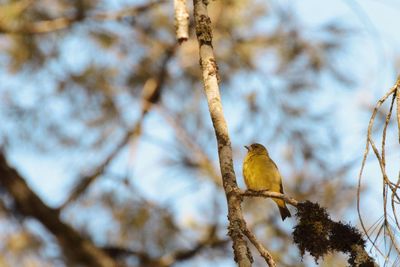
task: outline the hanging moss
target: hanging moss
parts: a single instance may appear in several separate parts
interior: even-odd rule
[[[365,252],[365,241],[359,231],[351,225],[340,222],[335,222],[331,220],[326,210],[320,207],[319,204],[307,201],[298,204],[296,216],[299,223],[295,226],[292,234],[295,243],[299,247],[301,255],[304,256],[305,252],[309,252],[311,256],[313,256],[316,262],[326,254],[340,251],[349,255],[348,263],[349,263],[351,267],[369,267],[375,266],[374,260]]]

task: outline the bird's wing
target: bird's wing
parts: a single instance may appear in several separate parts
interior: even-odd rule
[[[284,194],[283,190],[283,186],[282,181],[281,179],[280,188],[280,193]]]
[[[284,194],[282,181],[282,177],[281,177],[280,186],[280,193]],[[272,162],[275,167],[278,171],[279,175],[281,176],[279,170],[275,162],[271,159]]]

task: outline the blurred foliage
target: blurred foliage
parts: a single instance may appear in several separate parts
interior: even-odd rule
[[[124,165],[116,168],[120,175],[125,175],[125,169],[139,168],[135,160],[147,160],[145,176],[138,177],[135,173],[123,179],[107,179],[107,173],[101,176],[81,198],[61,211],[66,221],[104,247],[111,246],[133,251],[120,260],[131,266],[142,266],[140,252],[154,258],[194,245],[210,226],[219,225],[215,235],[222,239],[226,233],[226,205],[218,176],[215,140],[202,90],[198,57],[198,45],[191,26],[191,38],[179,47],[170,58],[166,55],[175,45],[172,4],[168,2],[104,1],[97,0],[49,1],[22,1],[3,1],[0,10],[0,52],[2,75],[9,81],[0,86],[1,140],[8,150],[17,149],[22,145],[41,153],[66,155],[70,173],[78,177],[82,172],[96,168],[97,162],[131,128],[141,119],[142,89],[165,72],[165,78],[158,80],[161,99],[144,119],[141,135],[136,138],[155,147],[155,151],[145,151],[132,140],[124,147],[137,157],[122,154]],[[353,211],[354,189],[345,179],[350,167],[338,159],[341,141],[335,129],[330,106],[321,105],[325,93],[342,89],[321,86],[326,78],[349,89],[355,82],[338,61],[344,54],[354,30],[342,22],[334,21],[315,28],[305,27],[290,6],[268,1],[248,1],[223,0],[209,3],[214,35],[213,43],[220,71],[222,96],[234,145],[236,167],[238,171],[244,152],[241,146],[257,141],[266,145],[285,171],[284,184],[286,193],[298,199],[316,201],[336,214]],[[243,205],[248,223],[282,266],[306,266],[308,262],[302,262],[290,236],[290,229],[275,218],[277,212],[268,200],[249,200]],[[0,260],[10,265],[18,258],[22,261],[36,253],[41,266],[50,265],[54,258],[54,252],[38,252],[39,245],[31,235],[11,231],[1,249],[8,252]],[[223,244],[182,260],[182,265],[208,262],[233,264],[230,245]],[[182,218],[185,196],[196,191],[197,202],[193,207],[198,213]],[[156,179],[158,196],[147,201],[147,181]],[[342,266],[345,261],[341,255],[326,257],[325,266]],[[134,182],[136,190],[126,192],[126,179]],[[7,212],[2,224],[12,223],[12,212]],[[53,239],[46,237],[47,246],[57,246]],[[254,252],[256,264],[264,264]],[[20,266],[34,266],[20,261]],[[23,249],[32,252],[20,254]]]

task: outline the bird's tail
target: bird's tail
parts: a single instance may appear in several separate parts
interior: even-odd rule
[[[291,217],[291,215],[284,201],[279,199],[278,201],[278,199],[274,201],[277,203],[280,213],[282,220],[283,222],[287,217]]]

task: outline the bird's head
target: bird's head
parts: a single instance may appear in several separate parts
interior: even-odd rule
[[[266,148],[262,145],[258,143],[254,143],[248,146],[245,146],[245,147],[248,151],[249,153],[260,154],[267,154],[268,156],[268,152]]]

